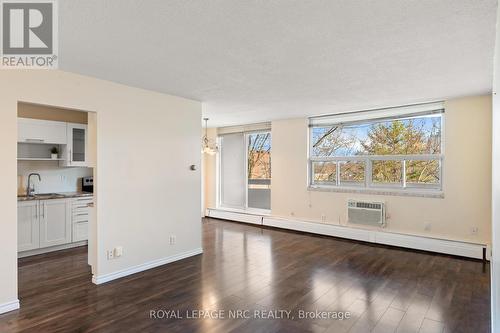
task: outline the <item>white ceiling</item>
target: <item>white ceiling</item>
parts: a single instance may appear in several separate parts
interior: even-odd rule
[[[406,104],[490,92],[492,87],[494,41],[497,0],[295,0],[148,0],[66,0],[59,1],[60,19],[60,69],[143,88],[204,101],[204,115],[211,117],[211,125],[232,125],[382,106]]]

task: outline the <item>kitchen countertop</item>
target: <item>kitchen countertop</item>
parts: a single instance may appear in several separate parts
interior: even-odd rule
[[[94,195],[92,194],[94,193],[77,191],[78,192],[63,192],[44,194],[43,193],[37,194],[34,195],[29,197],[24,195],[18,195],[17,200],[19,201],[17,202],[24,201],[43,200],[64,199],[71,198],[86,197],[90,197]]]

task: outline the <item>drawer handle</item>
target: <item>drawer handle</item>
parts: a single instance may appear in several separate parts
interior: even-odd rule
[[[83,220],[85,221],[80,221],[74,222],[77,224],[83,223],[87,223],[90,221],[87,220]]]
[[[88,208],[88,205],[84,205],[86,206],[78,206],[74,207],[75,209],[84,208]]]
[[[86,216],[89,214],[87,213],[79,213],[81,214],[76,214],[76,216]]]
[[[94,203],[92,202],[91,202],[87,204],[87,207],[92,208],[94,207]]]

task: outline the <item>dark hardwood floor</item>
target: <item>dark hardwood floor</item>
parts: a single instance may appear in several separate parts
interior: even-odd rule
[[[203,225],[204,254],[140,273],[99,286],[92,285],[85,247],[19,260],[19,286],[21,309],[0,316],[0,332],[275,332],[471,332],[478,333],[490,331],[490,294],[489,265],[479,261],[372,245],[343,240],[268,229],[210,219],[206,219]],[[324,311],[323,314],[333,316],[335,311],[348,311],[351,318],[342,320],[328,319],[298,319],[301,311]],[[225,319],[189,319],[185,316],[195,310],[224,310]],[[264,315],[281,314],[272,310],[291,310],[289,319],[254,318],[256,314]],[[163,315],[172,315],[158,310],[178,310],[183,319],[168,318],[158,319]],[[229,310],[251,310],[240,315],[251,318],[229,319]],[[155,311],[156,319],[151,317],[151,311]]]

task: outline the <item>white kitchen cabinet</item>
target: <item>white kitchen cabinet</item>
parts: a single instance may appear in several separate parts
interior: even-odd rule
[[[26,252],[39,249],[46,248],[45,252],[51,251],[50,247],[64,245],[65,246],[74,243],[81,245],[80,242],[88,240],[89,230],[89,209],[88,204],[93,202],[93,197],[84,197],[60,199],[40,200],[18,201],[18,252]]]
[[[88,240],[88,236],[89,222],[87,221],[80,221],[73,223],[73,230],[72,241],[74,242],[78,242]]]
[[[48,200],[40,201],[39,215],[40,217],[40,248],[71,243],[72,239],[72,232],[71,228],[72,226],[71,215],[71,201],[66,199],[59,200]]]
[[[53,145],[57,145],[61,152],[60,157],[55,160],[60,160],[60,165],[66,167],[87,167],[90,163],[88,144],[88,126],[85,124],[81,124],[22,118],[18,118],[18,155],[18,159],[23,160],[46,160],[50,159],[50,149]]]
[[[38,201],[31,201],[27,202],[18,202],[18,252],[25,251],[36,249],[40,247],[39,228],[39,208]]]
[[[18,142],[22,143],[43,144],[48,144],[67,145],[67,123],[63,122],[52,121],[24,118],[18,118]]]
[[[66,134],[67,138],[67,145],[63,147],[63,151],[64,161],[61,163],[65,166],[84,167],[88,166],[88,129],[87,125],[81,124],[67,123],[67,130]]]
[[[72,241],[76,242],[88,240],[89,226],[89,209],[88,205],[93,202],[93,197],[82,197],[73,199],[72,204]]]

